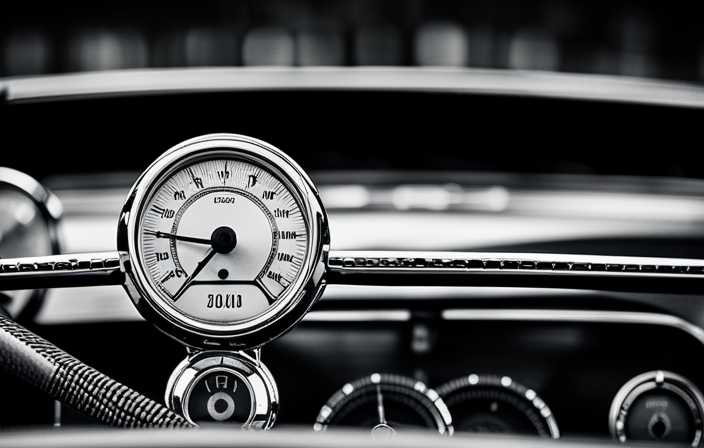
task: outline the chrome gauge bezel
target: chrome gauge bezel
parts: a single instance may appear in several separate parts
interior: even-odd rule
[[[280,150],[262,141],[237,134],[210,134],[185,141],[165,152],[138,179],[129,194],[122,211],[118,228],[118,250],[123,254],[126,274],[125,288],[141,315],[167,334],[187,345],[199,348],[249,349],[258,347],[286,332],[302,318],[319,297],[324,286],[323,280],[329,249],[329,233],[327,217],[317,191],[310,179],[294,161]],[[223,323],[206,322],[188,316],[165,303],[151,280],[141,256],[140,227],[145,208],[159,188],[174,173],[193,164],[219,158],[225,158],[246,162],[261,168],[271,174],[289,190],[300,208],[307,228],[306,256],[293,283],[284,290],[274,303],[261,313],[235,322]]]
[[[47,233],[48,247],[49,253],[19,254],[10,255],[9,259],[18,256],[33,256],[56,255],[61,253],[61,246],[58,227],[63,213],[63,205],[58,197],[41,183],[32,177],[24,173],[8,167],[0,167],[0,188],[6,188],[23,196],[32,204],[40,215]],[[46,289],[35,289],[27,296],[22,299],[17,295],[24,295],[24,292],[5,292],[12,297],[12,302],[7,310],[14,319],[20,321],[31,320],[41,308],[46,294]],[[8,258],[8,254],[0,254],[6,258]]]
[[[613,438],[623,443],[627,441],[626,426],[626,420],[634,402],[642,394],[654,390],[666,390],[678,396],[687,403],[695,428],[694,438],[691,443],[692,448],[698,446],[704,434],[704,397],[695,384],[688,379],[678,374],[663,370],[645,372],[633,378],[624,384],[614,397],[609,414],[609,429]]]

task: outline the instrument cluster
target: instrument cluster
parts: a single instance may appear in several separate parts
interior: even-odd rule
[[[106,285],[122,285],[140,314],[183,349],[166,382],[164,399],[170,411],[189,426],[226,422],[247,429],[270,429],[276,424],[306,425],[321,433],[350,427],[367,429],[376,440],[388,440],[400,432],[424,428],[444,436],[462,433],[530,435],[555,439],[581,436],[610,437],[621,442],[658,441],[699,445],[703,433],[704,399],[697,386],[704,378],[693,360],[702,350],[702,330],[683,320],[651,310],[542,307],[540,298],[529,302],[534,309],[519,310],[510,296],[488,302],[458,299],[453,302],[386,299],[377,302],[403,311],[401,319],[378,318],[379,309],[364,309],[371,302],[348,300],[346,312],[337,303],[336,318],[327,320],[316,312],[336,307],[334,292],[319,300],[328,286],[371,286],[376,293],[400,280],[428,288],[446,284],[451,276],[459,287],[472,275],[494,278],[496,274],[548,283],[569,276],[579,282],[619,278],[630,283],[653,272],[699,276],[704,268],[685,259],[651,266],[652,260],[625,259],[633,264],[551,258],[533,261],[520,257],[496,258],[483,254],[452,257],[444,253],[402,254],[331,252],[328,218],[316,188],[300,167],[282,151],[262,141],[235,134],[211,134],[184,141],[162,154],[138,179],[125,199],[118,224],[116,253],[4,259],[0,277],[5,287],[37,281],[78,282],[106,273]],[[44,242],[31,235],[53,235],[53,230],[35,230],[27,216],[45,216],[48,229],[54,229],[56,217],[49,213],[51,199],[40,200],[31,192],[7,181],[0,185],[0,194],[15,201],[20,212],[2,215],[0,237],[13,234],[30,236],[0,239],[0,250],[10,242],[36,240],[57,252],[51,238]],[[588,303],[579,297],[569,303]]]

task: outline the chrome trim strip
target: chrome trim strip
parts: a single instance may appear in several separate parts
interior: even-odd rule
[[[307,322],[370,322],[374,321],[397,322],[401,322],[410,321],[412,313],[408,310],[389,310],[369,311],[363,310],[361,311],[313,311],[307,314],[303,320]]]
[[[429,298],[438,299],[470,299],[493,298],[518,298],[527,299],[532,298],[601,297],[600,292],[550,288],[523,288],[507,286],[493,287],[421,286],[396,286],[392,287],[376,286],[344,285],[328,285],[321,300],[325,301],[346,300],[374,301],[380,299],[407,300],[417,301]]]
[[[329,284],[363,285],[450,286],[494,286],[537,287],[642,292],[699,293],[704,286],[704,260],[686,259],[522,253],[368,251],[331,251],[329,255],[327,280]]]
[[[482,310],[448,309],[442,312],[442,319],[447,320],[493,320],[526,321],[578,322],[637,324],[647,324],[671,327],[685,332],[695,338],[704,346],[704,329],[678,317],[664,314],[643,312],[601,311],[575,310],[544,310],[522,309],[503,310],[499,309]]]
[[[9,259],[0,259],[0,290],[26,289],[64,287],[110,285],[124,284],[124,270],[123,255],[118,252],[95,252],[97,253],[68,254],[39,257],[32,257]]]
[[[452,262],[479,260],[485,263],[481,268],[514,269],[541,269],[540,266],[527,266],[521,265],[514,267],[503,264],[499,266],[488,266],[487,262],[498,261],[505,262],[516,261],[527,263],[531,262],[542,263],[597,264],[676,266],[686,266],[695,265],[702,269],[695,272],[700,274],[704,273],[704,260],[696,259],[615,256],[562,254],[528,253],[459,252],[391,251],[330,251],[330,259],[336,258],[340,264],[330,264],[335,266],[377,268],[394,267],[409,268],[443,268],[454,267],[473,269],[478,267],[471,265],[452,264]],[[386,264],[374,264],[374,258],[382,262],[384,258],[390,262]],[[391,259],[395,259],[401,264],[393,264]],[[417,264],[405,263],[409,260],[418,262]],[[575,266],[568,269],[582,270]],[[425,260],[433,264],[421,264]],[[565,269],[554,266],[551,269]]]
[[[613,76],[481,69],[385,67],[345,67],[281,68],[240,67],[234,68],[138,69],[28,77],[4,78],[8,102],[56,97],[125,94],[254,90],[365,90],[459,92],[505,95],[527,95],[539,97],[599,100],[704,108],[704,88],[696,84]]]

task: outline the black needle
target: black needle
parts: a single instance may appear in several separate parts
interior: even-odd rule
[[[176,302],[187,288],[189,287],[195,278],[202,270],[214,256],[217,253],[211,246],[203,259],[199,262],[197,266],[193,272],[188,278],[181,286],[172,297],[172,301]]]
[[[234,250],[237,245],[237,236],[234,230],[226,226],[221,226],[214,230],[209,240],[182,236],[161,232],[156,232],[155,236],[165,235],[162,237],[181,239],[185,241],[189,241],[199,243],[204,243],[211,246],[208,250],[204,258],[198,264],[193,272],[171,298],[175,302],[179,299],[186,289],[191,285],[195,278],[203,269],[215,255],[217,253],[224,254],[228,254]]]
[[[164,232],[158,231],[153,233],[155,237],[160,238],[166,238],[173,239],[181,241],[190,242],[200,244],[211,245],[211,239],[199,238],[180,235]]]

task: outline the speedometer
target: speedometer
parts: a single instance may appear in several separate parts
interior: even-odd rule
[[[274,176],[254,164],[221,156],[216,159],[199,162],[179,170],[158,187],[148,202],[141,217],[139,242],[141,246],[140,261],[147,269],[149,279],[167,305],[197,321],[225,323],[252,317],[263,312],[274,303],[297,277],[306,254],[307,226],[300,207],[290,191]]]
[[[239,349],[256,347],[283,333],[301,318],[320,294],[328,247],[327,220],[316,190],[301,169],[281,151],[259,140],[232,134],[212,134],[185,142],[169,150],[147,169],[134,186],[123,210],[118,243],[129,255],[127,290],[140,311],[167,333],[188,344],[200,347],[222,346]]]

